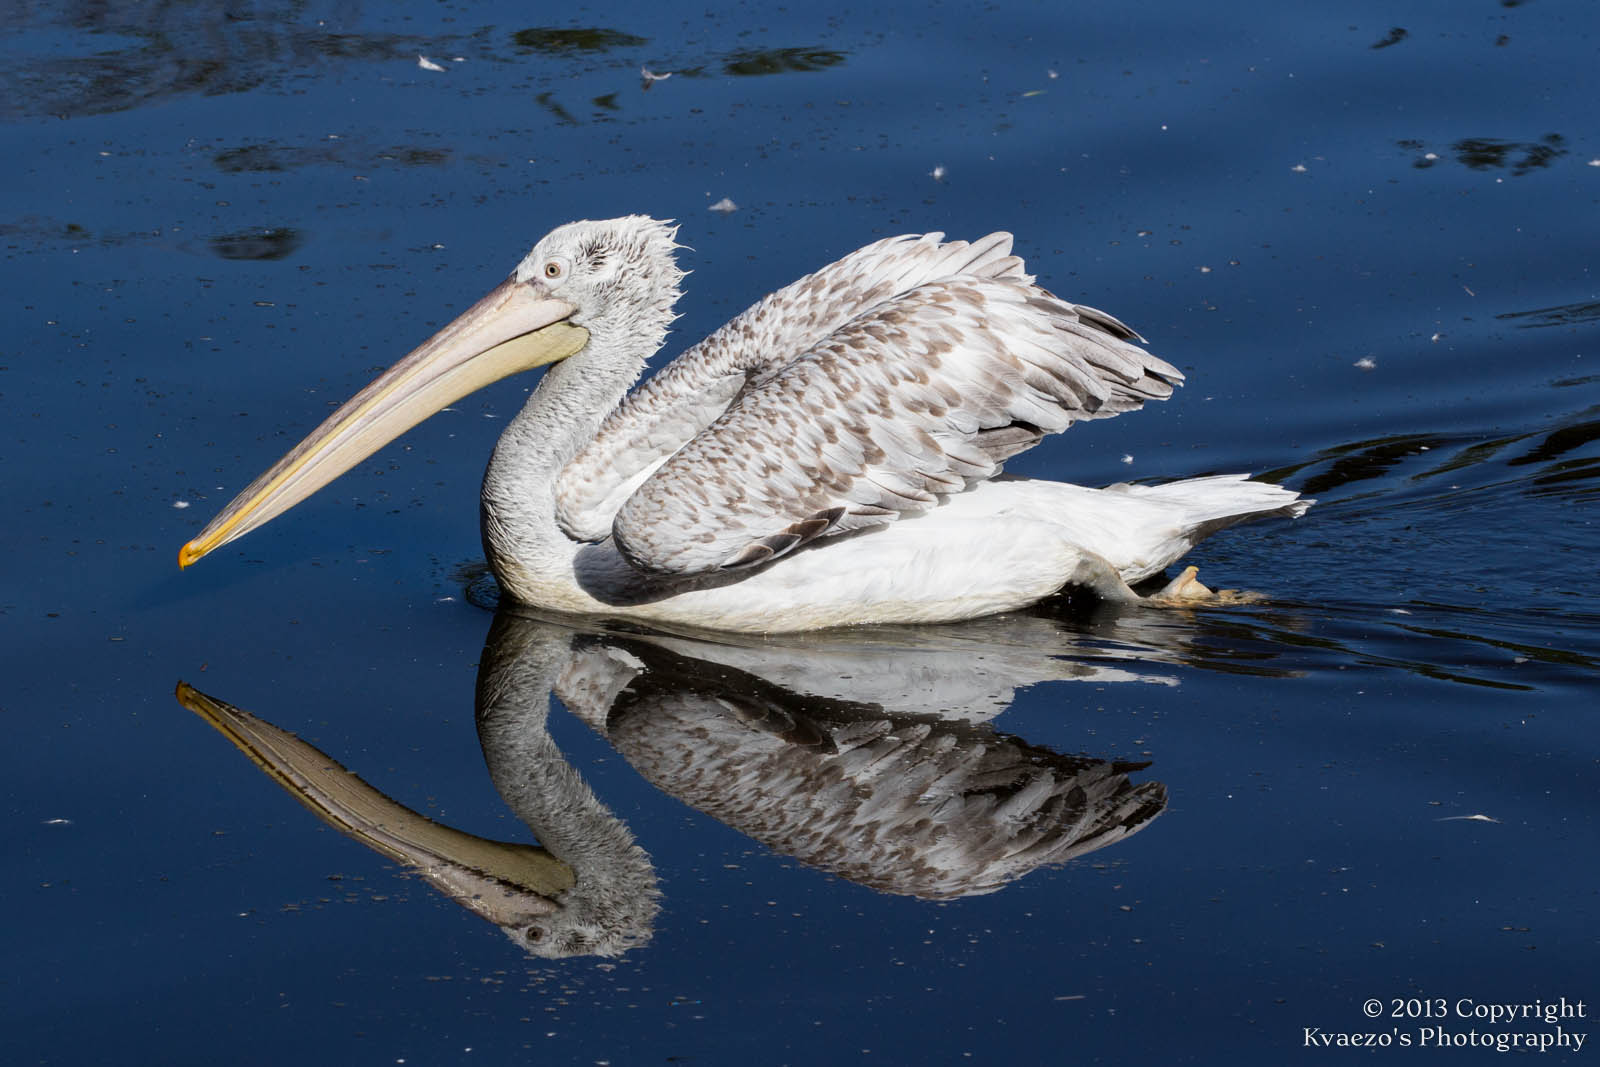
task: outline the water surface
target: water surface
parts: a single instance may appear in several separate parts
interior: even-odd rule
[[[7,331],[0,345],[8,515],[4,552],[6,1025],[12,1062],[501,1062],[535,1053],[559,1062],[1108,1061],[1221,1062],[1306,1055],[1303,1030],[1419,1032],[1420,1020],[1365,1017],[1365,999],[1597,1000],[1595,507],[1600,466],[1596,13],[1591,4],[1526,3],[1059,7],[1039,4],[675,8],[628,5],[537,13],[523,5],[23,5],[0,34]],[[668,356],[772,289],[881,235],[939,229],[961,238],[1006,228],[1045,286],[1122,317],[1190,378],[1172,401],[1048,441],[1010,469],[1094,484],[1252,470],[1319,499],[1305,519],[1226,531],[1192,555],[1206,581],[1264,593],[1261,603],[1172,613],[1108,612],[1074,601],[938,632],[897,630],[754,642],[566,626],[486,609],[474,501],[489,446],[530,385],[514,379],[455,405],[287,516],[180,575],[175,551],[229,497],[365,381],[493,284],[554,224],[633,212],[679,219],[690,274]],[[346,800],[411,834],[385,852],[359,822],[337,830],[172,694],[178,681],[302,740]],[[539,872],[510,924],[415,868],[420,848],[465,850],[462,879],[511,857]],[[983,843],[1017,843],[998,858],[950,831],[885,861],[859,846],[870,815],[953,827],[958,797]],[[988,780],[912,789],[917,743],[987,758]],[[813,779],[874,744],[897,747],[909,769],[851,780],[834,806]],[[597,909],[584,934],[528,934],[546,901],[581,886]],[[486,713],[479,678],[507,663],[530,673],[515,709]]]

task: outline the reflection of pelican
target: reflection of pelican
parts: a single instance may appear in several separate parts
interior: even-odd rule
[[[1132,343],[1138,335],[1105,313],[1063,301],[1032,284],[1005,233],[967,242],[941,242],[942,234],[881,240],[762,300],[622,401],[666,333],[679,292],[673,227],[644,217],[564,225],[540,241],[503,284],[360,392],[236,498],[179,555],[185,565],[283,512],[434,411],[513,371],[555,363],[497,445],[482,487],[485,550],[502,587],[520,601],[560,610],[738,630],[797,630],[852,623],[948,621],[1017,608],[1077,583],[1111,599],[1137,599],[1128,585],[1157,574],[1210,532],[1247,518],[1300,515],[1306,505],[1291,491],[1230,476],[1094,490],[1060,483],[998,478],[1003,461],[1076,421],[1108,417],[1169,395],[1182,374]],[[1187,572],[1167,595],[1205,592]]]
[[[991,892],[1032,871],[1111,844],[1145,827],[1166,805],[1163,784],[1128,780],[1143,764],[1061,754],[991,728],[987,721],[1009,705],[1013,689],[1046,680],[1157,681],[1161,678],[1065,658],[1072,641],[1063,634],[1045,648],[1048,620],[1012,617],[1002,630],[983,621],[946,627],[809,635],[788,641],[734,637],[717,643],[656,633],[580,630],[511,610],[496,617],[479,664],[476,722],[489,775],[513,812],[531,828],[543,847],[486,840],[428,820],[391,800],[303,741],[246,713],[180,685],[180,697],[320,817],[388,857],[413,865],[436,887],[500,926],[518,943],[540,956],[614,955],[649,941],[660,895],[650,859],[558,750],[546,726],[551,694],[605,737],[653,784],[780,852],[884,891],[937,899]],[[868,661],[894,668],[880,688],[840,676]],[[1042,643],[1030,649],[1014,639],[1019,632]]]

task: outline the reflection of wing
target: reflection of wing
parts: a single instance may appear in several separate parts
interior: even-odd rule
[[[1061,755],[959,720],[887,715],[878,707],[794,693],[739,671],[678,655],[653,643],[608,637],[589,645],[563,673],[560,694],[592,717],[607,694],[615,694],[604,722],[611,742],[655,785],[782,853],[875,888],[938,900],[994,891],[1038,866],[1056,864],[1114,842],[1142,828],[1165,808],[1165,788],[1156,781],[1133,786],[1126,774],[1145,765]]]
[[[1130,343],[1137,335],[1109,315],[1060,300],[1032,284],[1002,233],[969,245],[932,236],[882,240],[768,297],[688,352],[626,400],[561,476],[557,502],[563,525],[572,536],[592,540],[614,531],[617,546],[642,570],[682,575],[759,564],[815,538],[875,525],[936,506],[942,497],[997,475],[1004,460],[1077,420],[1110,416],[1169,395],[1182,374]]]

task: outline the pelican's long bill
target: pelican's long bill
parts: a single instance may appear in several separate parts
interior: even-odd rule
[[[572,356],[588,342],[588,331],[564,321],[577,310],[572,304],[550,297],[537,283],[519,282],[512,276],[355,395],[226,506],[196,537],[181,548],[178,562],[185,567],[224,544],[261,525],[305,499],[387,443],[441,409],[484,386],[512,374]]]

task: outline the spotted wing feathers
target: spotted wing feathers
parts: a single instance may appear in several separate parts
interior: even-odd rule
[[[608,535],[619,507],[661,463],[716,420],[743,391],[762,382],[856,317],[925,284],[954,277],[1005,278],[1029,281],[1021,260],[1011,254],[1011,234],[997,232],[974,242],[943,242],[941,233],[882,239],[769,295],[692,348],[632,392],[605,421],[596,436],[562,472],[557,488],[558,519],[566,533],[578,540],[599,540]]]
[[[941,498],[999,474],[1003,460],[1081,419],[1104,418],[1169,395],[1182,373],[1131,343],[1134,333],[1108,315],[1069,304],[1032,285],[1021,273],[998,277],[959,277],[922,284],[845,321],[787,363],[766,365],[713,421],[661,464],[623,503],[612,526],[617,546],[633,564],[648,572],[684,575],[758,565],[819,537],[875,525],[936,506]]]

